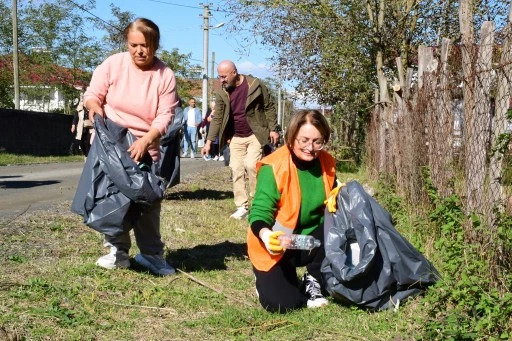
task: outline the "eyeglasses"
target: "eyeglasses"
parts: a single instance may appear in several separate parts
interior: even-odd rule
[[[311,140],[307,138],[301,137],[303,138],[296,138],[297,143],[298,141],[299,146],[301,149],[305,149],[311,145],[312,145],[313,149],[313,150],[318,151],[323,149],[325,145],[323,139],[319,139]]]
[[[235,73],[235,70],[232,71],[225,75],[219,75],[217,76],[219,80],[227,79],[227,77],[231,74]]]

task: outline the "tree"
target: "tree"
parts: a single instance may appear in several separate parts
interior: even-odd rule
[[[135,19],[135,15],[128,11],[123,11],[118,7],[111,3],[111,13],[114,18],[105,22],[96,18],[92,19],[98,27],[106,31],[106,35],[103,38],[103,48],[106,56],[125,50],[126,48],[123,35],[123,31],[126,26]]]
[[[458,31],[457,11],[458,1],[448,0],[340,0],[268,0],[264,1],[234,0],[224,0],[223,7],[235,23],[244,22],[248,25],[232,25],[231,30],[244,37],[245,49],[249,49],[259,43],[274,52],[273,60],[276,69],[280,69],[285,78],[297,84],[295,90],[307,98],[313,97],[321,104],[333,106],[335,114],[331,122],[341,127],[341,122],[350,122],[352,132],[361,131],[374,101],[374,90],[378,88],[377,109],[373,114],[378,114],[381,124],[381,141],[384,148],[385,126],[391,119],[389,92],[389,84],[397,75],[395,57],[401,57],[404,68],[416,65],[416,49],[419,44],[434,45],[442,36],[457,37]],[[474,1],[474,12],[479,14],[480,19],[473,21],[474,26],[486,18],[499,18],[498,13],[507,13],[499,9],[507,3],[503,0],[491,1]],[[349,136],[349,141],[364,141],[359,137],[354,139]]]
[[[166,63],[174,72],[176,77],[177,82],[177,86],[180,98],[188,98],[192,97],[191,92],[193,85],[190,80],[194,69],[200,69],[200,65],[192,65],[191,60],[191,53],[187,54],[181,54],[178,48],[174,48],[171,52],[163,50],[160,55],[160,59]]]
[[[374,60],[375,51],[368,29],[369,24],[365,11],[364,3],[360,1],[268,0],[270,1],[226,1],[227,12],[232,13],[233,22],[247,22],[249,26],[246,32],[244,27],[236,26],[232,29],[245,36],[248,49],[255,43],[261,43],[275,53],[273,60],[276,69],[280,70],[283,78],[296,84],[294,91],[307,100],[315,100],[320,104],[336,107],[331,123],[339,126],[342,120],[353,123],[352,131],[356,131],[355,124],[365,119],[365,108],[369,107],[376,83]]]

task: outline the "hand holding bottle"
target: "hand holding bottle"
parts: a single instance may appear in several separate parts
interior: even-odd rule
[[[279,236],[285,235],[283,231],[275,231],[275,232],[269,229],[263,229],[260,234],[260,237],[263,242],[264,243],[267,250],[271,255],[277,255],[284,252],[284,250],[279,239]]]

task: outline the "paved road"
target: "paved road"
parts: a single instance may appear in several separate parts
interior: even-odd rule
[[[72,162],[70,163],[36,164],[28,165],[0,166],[0,218],[5,218],[13,216],[27,210],[32,210],[48,208],[57,203],[73,199],[81,172],[83,167],[83,162]],[[207,162],[198,158],[194,159],[184,158],[181,163],[181,170],[182,174],[193,174],[207,167],[224,167],[224,162],[209,161]]]

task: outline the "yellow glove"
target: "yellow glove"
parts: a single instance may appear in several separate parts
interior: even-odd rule
[[[261,239],[265,245],[265,248],[266,246],[268,252],[272,255],[276,255],[284,252],[284,250],[280,243],[279,239],[278,238],[279,236],[284,234],[284,232],[282,231],[275,231],[275,232],[269,229],[267,229],[261,233]]]
[[[337,208],[337,201],[336,201],[339,190],[347,184],[341,182],[338,186],[331,190],[331,191],[328,197],[324,202],[325,206],[326,205],[329,212],[332,213],[336,212]]]

